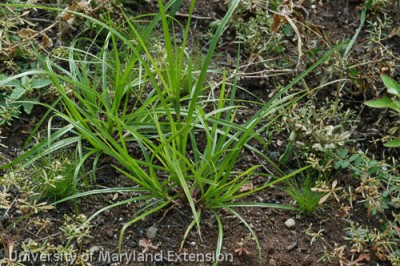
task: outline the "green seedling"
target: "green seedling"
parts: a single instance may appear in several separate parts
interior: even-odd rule
[[[321,198],[323,194],[318,192],[313,191],[314,183],[310,175],[306,175],[303,180],[299,180],[295,178],[288,181],[286,186],[284,189],[289,196],[296,201],[297,207],[299,211],[306,214],[310,214],[314,212],[318,207]],[[305,172],[306,173],[310,173],[310,170]]]
[[[370,107],[377,108],[381,108],[390,109],[397,113],[400,119],[400,84],[388,76],[384,75],[381,75],[381,78],[384,84],[387,89],[387,91],[392,97],[386,96],[375,100],[367,101],[365,104]],[[384,144],[387,147],[391,147],[396,148],[400,147],[400,137],[399,137]]]
[[[13,120],[18,118],[21,112],[21,107],[26,114],[30,114],[34,105],[33,101],[36,100],[31,98],[33,93],[37,90],[42,89],[48,87],[52,82],[48,79],[44,78],[23,76],[21,79],[17,79],[10,82],[4,84],[2,89],[6,92],[0,93],[0,125],[10,125]],[[5,80],[8,78],[5,76],[0,76],[0,80]]]

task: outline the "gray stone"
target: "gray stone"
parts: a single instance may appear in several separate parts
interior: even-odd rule
[[[284,223],[287,228],[291,228],[295,227],[295,220],[293,218],[289,218],[289,219],[284,222],[286,223]]]
[[[158,229],[157,227],[153,226],[152,226],[148,228],[146,234],[146,236],[150,239],[154,239],[156,236]]]

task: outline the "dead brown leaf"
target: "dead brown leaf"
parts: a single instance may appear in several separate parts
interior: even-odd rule
[[[53,46],[53,42],[52,41],[47,35],[43,33],[41,36],[42,46],[43,49],[50,48]]]
[[[247,183],[242,186],[239,191],[240,192],[244,192],[253,190],[254,187],[252,182],[248,183]]]
[[[398,27],[394,27],[391,31],[389,35],[389,38],[391,38],[395,36],[400,36],[400,26],[396,26]]]
[[[21,29],[21,30],[17,32],[18,36],[19,36],[24,39],[28,39],[32,37],[38,33],[38,32],[32,29],[28,28],[25,28]]]
[[[278,29],[279,25],[282,24],[286,23],[286,21],[285,17],[278,14],[274,14],[273,17],[273,22],[271,26],[271,31],[274,32]]]
[[[139,244],[140,247],[143,247],[142,253],[145,253],[151,249],[157,250],[159,246],[160,245],[156,245],[152,244],[150,240],[144,239],[140,239],[138,244]]]
[[[64,10],[60,15],[60,16],[69,26],[73,26],[72,25],[75,19],[75,15],[71,13],[67,12],[70,11],[74,11],[76,10],[76,6],[75,5],[71,5]]]
[[[249,253],[251,252],[246,249],[247,248],[242,247],[240,247],[234,250],[234,252],[238,254],[240,257],[243,253],[247,255],[251,254]]]

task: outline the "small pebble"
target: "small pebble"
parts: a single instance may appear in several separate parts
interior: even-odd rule
[[[146,236],[150,239],[154,239],[156,236],[158,229],[157,227],[153,226],[152,226],[148,228],[146,234]]]
[[[269,265],[272,266],[276,266],[277,264],[275,260],[274,259],[270,259],[269,262],[268,266]]]
[[[293,228],[295,225],[295,220],[291,218],[287,220],[284,222],[284,223],[287,228]]]
[[[109,229],[105,231],[105,235],[109,238],[112,238],[114,234],[112,229]]]
[[[118,198],[118,193],[115,193],[112,199],[114,201],[116,201]]]
[[[92,239],[86,238],[83,240],[83,244],[85,245],[89,245],[91,243]]]
[[[297,242],[293,242],[287,246],[286,249],[287,251],[291,251],[292,250],[296,247],[297,247],[298,243]]]
[[[101,246],[94,246],[90,248],[90,252],[93,253],[98,252],[102,249]]]

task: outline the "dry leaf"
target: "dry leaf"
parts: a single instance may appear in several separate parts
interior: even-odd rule
[[[277,14],[274,14],[273,17],[273,22],[271,26],[271,31],[274,32],[276,31],[281,23],[285,21],[285,17]]]
[[[92,12],[93,10],[91,9],[90,2],[92,1],[79,1],[81,2],[77,3],[77,11],[82,12],[86,14],[88,14]]]
[[[144,239],[140,239],[138,244],[140,245],[138,246],[145,248],[142,251],[142,253],[145,253],[151,249],[156,249],[154,250],[158,249],[159,245],[156,245],[152,244],[150,240]]]
[[[365,261],[363,260],[370,261],[370,254],[360,254],[358,258],[356,260],[352,261],[351,265],[362,265],[357,263],[360,263]]]
[[[395,36],[400,36],[400,26],[396,26],[398,27],[394,27],[391,31],[389,35],[389,38],[391,38]]]
[[[112,201],[116,201],[118,198],[118,193],[115,193],[112,199]]]
[[[399,238],[400,238],[400,228],[396,226],[393,228],[395,229],[397,233]]]
[[[331,194],[331,192],[330,192],[325,195],[319,200],[319,204],[323,204],[329,197]]]
[[[67,11],[63,11],[60,15],[61,18],[68,23],[69,26],[73,26],[72,25],[75,19],[75,17],[72,13],[66,12],[69,11],[74,11],[76,10],[76,6],[75,5],[71,5],[65,9]]]
[[[73,4],[66,8],[60,15],[60,16],[72,29],[72,25],[76,17],[75,15],[67,11],[71,11],[82,12],[85,14],[88,14],[92,12],[93,11],[91,8],[90,4],[91,0],[87,1],[81,1],[75,4]]]
[[[234,66],[234,62],[230,54],[228,52],[227,55],[227,65],[230,66]]]
[[[324,193],[322,192],[327,192],[327,194],[322,197],[319,202],[319,204],[321,204],[325,202],[329,197],[331,195],[333,195],[337,201],[338,202],[340,202],[340,200],[338,196],[335,192],[336,191],[342,190],[344,188],[340,187],[336,188],[337,184],[337,180],[334,180],[332,183],[331,188],[328,189],[324,188],[311,188],[312,191],[317,192]]]
[[[250,254],[250,250],[249,252],[246,248],[243,247],[241,247],[234,250],[234,252],[238,254],[240,257],[244,252],[247,256],[248,255]]]
[[[246,184],[245,184],[240,188],[239,192],[244,192],[248,191],[253,190],[253,183],[251,182]]]
[[[47,35],[43,33],[41,36],[42,38],[42,47],[43,49],[50,48],[53,46],[53,42],[52,41]]]
[[[22,29],[17,33],[20,37],[24,39],[28,39],[32,37],[36,34],[38,33],[38,32],[32,29],[28,28],[24,28]]]

